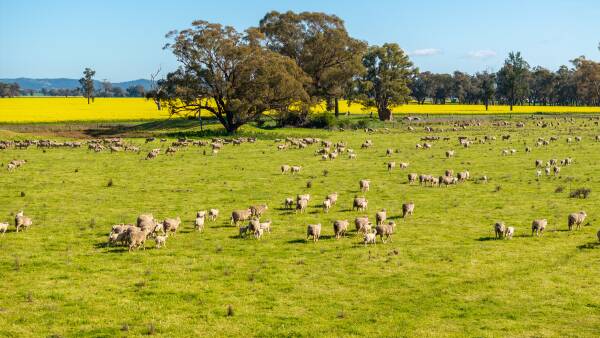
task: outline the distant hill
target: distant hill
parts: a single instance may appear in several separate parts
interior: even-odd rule
[[[78,79],[59,78],[45,79],[19,78],[15,78],[13,79],[0,79],[0,82],[7,83],[18,83],[21,89],[30,89],[35,91],[39,91],[43,88],[50,89],[74,89],[80,87]],[[131,86],[142,85],[146,90],[150,89],[151,84],[150,80],[143,79],[129,81],[112,83],[113,87],[120,87],[125,89]],[[101,88],[101,81],[95,80],[95,88]]]

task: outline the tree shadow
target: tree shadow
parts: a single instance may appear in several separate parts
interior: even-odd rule
[[[578,249],[583,250],[591,249],[595,249],[600,247],[600,242],[592,242],[577,246]]]
[[[493,236],[487,236],[485,237],[481,237],[476,240],[479,241],[487,241],[502,240],[501,238],[499,239]]]

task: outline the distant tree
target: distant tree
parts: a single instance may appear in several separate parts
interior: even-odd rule
[[[574,78],[577,90],[577,96],[587,105],[600,105],[600,63],[587,59],[582,56],[571,61],[575,67]]]
[[[535,67],[531,73],[530,80],[530,102],[536,104],[545,105],[549,104],[555,95],[554,91],[556,87],[556,76],[552,72],[547,69],[537,66],[539,67]]]
[[[350,37],[345,28],[343,21],[338,16],[321,13],[309,12],[295,13],[290,11],[283,13],[273,11],[266,14],[259,24],[259,30],[266,35],[266,46],[270,49],[294,60],[311,79],[308,91],[315,104],[326,100],[328,110],[334,110],[336,118],[339,114],[338,99],[343,96],[351,81],[357,76],[361,75],[365,71],[361,62],[362,55],[368,45],[364,42]]]
[[[144,86],[140,85],[135,85],[137,86],[131,86],[126,89],[128,97],[144,97],[145,93],[145,91]]]
[[[459,71],[455,71],[452,77],[452,84],[451,95],[455,98],[461,103],[465,103],[468,90],[470,89],[471,84],[471,80],[470,75]]]
[[[124,97],[125,95],[125,90],[122,89],[124,88],[118,87],[112,87],[110,91],[110,96],[115,97]]]
[[[566,66],[562,65],[556,73],[555,78],[555,86],[554,90],[556,103],[560,105],[576,105],[578,102],[577,91],[577,87],[574,70],[570,69]]]
[[[511,112],[513,109],[513,105],[524,100],[527,96],[529,91],[529,84],[528,80],[529,72],[529,65],[522,57],[520,52],[511,52],[505,61],[503,66],[497,74],[497,79],[498,93],[505,97],[510,106]]]
[[[478,73],[476,75],[477,82],[480,89],[479,93],[480,95],[480,99],[485,106],[486,111],[487,111],[490,103],[493,99],[495,95],[496,89],[496,83],[495,74],[489,73],[485,70],[484,72]]]
[[[100,96],[105,97],[110,97],[112,96],[113,86],[107,79],[103,79],[101,83],[101,89]]]
[[[309,102],[309,97],[304,88],[309,80],[293,60],[262,47],[261,34],[254,30],[249,30],[244,34],[239,33],[232,27],[209,23],[205,21],[194,21],[191,28],[178,32],[172,32],[166,36],[174,38],[174,42],[165,47],[172,50],[181,65],[178,71],[168,74],[163,85],[166,89],[165,100],[172,114],[207,111],[214,115],[230,134],[237,131],[239,127],[258,118],[266,112],[284,110]]]
[[[363,64],[366,70],[365,74],[358,82],[358,93],[357,97],[359,102],[366,106],[376,107],[378,112],[379,119],[383,121],[389,121],[393,119],[392,112],[392,106],[407,103],[410,98],[411,92],[409,86],[410,82],[416,71],[413,67],[412,63],[402,49],[396,43],[387,43],[382,46],[370,46],[363,58]]]
[[[412,97],[416,100],[418,104],[423,104],[429,95],[428,86],[428,80],[429,72],[422,72],[420,73],[416,73],[412,79],[409,86],[411,90]]]
[[[85,68],[84,73],[83,71],[84,76],[79,81],[83,95],[87,98],[88,104],[90,104],[90,98],[92,98],[94,94],[94,87],[93,78],[95,74],[95,71],[90,68]]]
[[[439,104],[446,104],[446,99],[452,95],[453,87],[453,80],[451,74],[435,74],[432,76],[433,102]]]

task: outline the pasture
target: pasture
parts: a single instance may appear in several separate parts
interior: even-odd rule
[[[261,129],[251,126],[242,128],[241,136],[257,137],[256,143],[228,144],[214,157],[209,147],[183,146],[173,155],[163,154],[176,135],[195,137],[202,134],[195,128],[165,128],[142,132],[169,139],[147,143],[133,132],[124,140],[141,148],[141,153],[103,151],[96,153],[85,148],[30,149],[0,149],[0,222],[12,222],[8,232],[0,238],[0,336],[131,336],[154,334],[161,336],[520,336],[524,337],[597,336],[600,329],[600,246],[595,232],[600,231],[598,193],[600,189],[600,143],[594,139],[600,133],[596,118],[544,116],[512,118],[509,125],[497,126],[502,117],[479,118],[481,126],[465,120],[442,118],[411,123],[399,122],[387,129],[332,131],[305,129]],[[159,219],[181,216],[182,228],[159,250],[148,240],[145,250],[128,251],[125,247],[105,246],[112,224],[133,223],[141,213],[152,213]],[[238,237],[238,229],[229,222],[230,211],[265,202],[270,208],[260,220],[273,220],[272,231],[259,240]],[[391,242],[366,246],[354,230],[353,218],[367,214],[374,223],[375,213],[383,207],[397,226]],[[301,149],[276,150],[286,137],[316,137],[334,142],[344,142],[358,154],[353,160],[345,152],[333,161],[314,155],[320,144]],[[446,187],[431,187],[407,183],[407,173],[443,175],[445,169],[471,172],[470,180]],[[562,167],[560,174],[536,178],[535,160],[563,159],[572,156],[574,164]],[[207,222],[203,234],[193,230],[196,211],[217,207],[221,214],[215,222]],[[305,193],[312,195],[306,213],[283,209],[283,199]],[[494,240],[493,224],[499,220],[517,229],[513,239]],[[585,209],[588,216],[581,230],[567,231],[567,214]],[[34,223],[27,231],[15,233],[12,223],[16,211],[23,209]],[[349,219],[351,232],[343,239],[333,239],[332,221]],[[531,237],[531,220],[547,217],[549,225],[542,237]],[[305,241],[308,223],[323,224],[320,242]],[[326,194],[337,192],[340,199],[328,214],[319,208]],[[480,140],[486,135],[496,136],[497,140],[462,148],[457,136]],[[31,133],[0,131],[0,140],[41,138]],[[366,212],[352,211],[353,196],[365,196],[369,203]],[[441,136],[429,149],[415,149],[423,136]],[[303,166],[299,175],[280,174],[281,164]],[[570,191],[588,187],[592,192],[587,199],[569,198]],[[415,214],[401,219],[402,203],[414,201]],[[6,169],[7,162],[24,158],[28,163],[10,173]],[[407,169],[386,170],[389,161],[410,163]],[[162,153],[154,160],[144,160],[148,151],[161,147]],[[371,179],[370,192],[360,192],[359,179]],[[536,146],[537,138],[559,137],[547,146]],[[582,142],[566,143],[567,137],[582,136]],[[366,139],[373,141],[373,147],[360,149]],[[517,149],[516,154],[503,156],[504,149]],[[455,157],[446,158],[445,151],[455,150]],[[543,118],[549,125],[543,128],[536,124]],[[519,120],[526,124],[522,129],[515,126]],[[485,183],[477,179],[485,175],[490,179]]]
[[[167,118],[169,114],[167,109],[157,110],[153,101],[142,98],[96,98],[94,103],[88,105],[86,99],[82,97],[17,97],[0,99],[0,121],[7,123],[40,123],[73,122],[78,121],[86,122],[97,121],[101,122],[154,120]],[[487,112],[484,105],[454,104],[427,104],[421,105],[414,103],[393,107],[393,113],[401,115],[419,114],[442,115],[486,115],[509,114],[528,114],[543,113],[562,114],[566,113],[589,114],[600,113],[600,107],[572,106],[515,106],[512,113],[507,105],[490,105]],[[367,114],[371,111],[376,112],[376,109],[366,109],[358,103],[349,104],[347,100],[341,100],[339,107],[341,114],[349,113],[353,115]],[[313,107],[314,112],[325,112],[325,105]],[[202,112],[203,116],[210,116],[209,112]]]

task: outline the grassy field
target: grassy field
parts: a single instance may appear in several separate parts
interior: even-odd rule
[[[93,104],[88,105],[86,99],[79,97],[18,97],[16,98],[0,98],[0,121],[7,123],[78,121],[113,121],[152,120],[168,118],[168,110],[157,111],[154,102],[141,98],[96,98]],[[428,104],[422,105],[412,104],[395,107],[394,114],[451,114],[464,115],[481,114],[490,115],[511,113],[508,106],[502,105],[490,106],[488,112],[483,105],[468,105],[454,104],[436,105]],[[515,106],[512,114],[559,113],[575,113],[579,114],[600,113],[600,107],[531,106]],[[340,101],[340,109],[342,113],[349,112],[353,114],[367,114],[371,110],[366,110],[360,104],[352,104],[348,107],[348,102]],[[325,106],[315,107],[315,111],[325,111]],[[205,112],[206,117],[210,114]]]
[[[600,246],[595,234],[599,230],[600,144],[593,140],[599,129],[588,118],[571,121],[545,117],[546,121],[561,122],[559,127],[539,128],[529,119],[523,128],[492,126],[493,119],[482,119],[482,126],[455,131],[442,120],[432,127],[446,129],[433,134],[450,137],[450,141],[435,141],[431,150],[415,150],[415,145],[425,133],[421,124],[411,133],[401,123],[387,132],[341,131],[242,128],[242,134],[259,136],[256,144],[228,145],[216,156],[204,155],[205,148],[192,147],[149,161],[143,160],[148,150],[167,144],[145,143],[133,133],[127,141],[141,146],[142,153],[94,153],[84,149],[0,150],[0,163],[23,158],[29,162],[15,172],[0,171],[0,221],[12,221],[15,211],[22,209],[33,218],[34,226],[24,233],[14,233],[14,227],[0,239],[0,336],[15,337],[65,336],[136,336],[151,333],[163,336],[358,336],[597,337],[600,330]],[[353,231],[345,239],[333,240],[332,221],[366,214],[350,211],[353,197],[358,194],[358,179],[372,179],[367,215],[374,219],[375,210],[385,208],[398,225],[392,242],[365,247]],[[135,222],[137,214],[151,212],[158,218],[181,216],[185,225],[177,235],[168,239],[166,248],[156,249],[148,242],[147,249],[129,253],[122,248],[104,247],[111,224]],[[229,225],[230,211],[265,202],[271,207],[263,218],[273,220],[273,232],[261,241],[237,238],[237,228]],[[315,155],[316,146],[277,152],[273,138],[310,136],[345,142],[358,153],[355,161],[343,156],[333,161],[322,161]],[[408,172],[442,175],[445,169],[469,170],[474,179],[486,174],[491,180],[486,184],[471,181],[441,189],[406,184]],[[573,156],[575,164],[563,168],[559,177],[535,178],[534,159],[562,158]],[[200,235],[191,229],[197,209],[220,208],[222,216]],[[137,131],[159,135],[199,135],[193,126],[160,124]],[[309,192],[313,198],[305,215],[282,210],[283,198]],[[566,215],[579,210],[586,210],[589,223],[579,231],[567,232]],[[513,240],[493,240],[492,223],[502,220],[517,230]],[[496,135],[499,140],[466,148],[458,147],[458,135],[473,137]],[[304,242],[307,223],[323,223],[323,237],[318,243]],[[550,225],[542,238],[530,237],[531,220],[546,217]],[[318,207],[326,194],[336,191],[340,194],[338,204],[326,215]],[[525,145],[533,146],[537,138],[554,136],[561,138],[546,147],[533,147],[533,153],[524,153]],[[35,137],[20,129],[0,132],[0,139],[18,139]],[[280,175],[280,164],[303,165],[300,176]],[[569,199],[569,191],[582,187],[593,189],[589,199]],[[402,202],[415,201],[415,217],[400,219]],[[386,171],[387,161],[410,162],[409,170]],[[582,143],[565,143],[567,135],[582,135]],[[359,145],[368,138],[374,142],[373,148],[361,150]],[[501,156],[502,149],[517,148],[515,156]],[[444,152],[455,148],[456,157],[446,160]],[[398,150],[390,157],[384,156],[387,148]],[[512,134],[510,141],[500,141],[502,134]],[[226,316],[230,304],[234,316]]]

